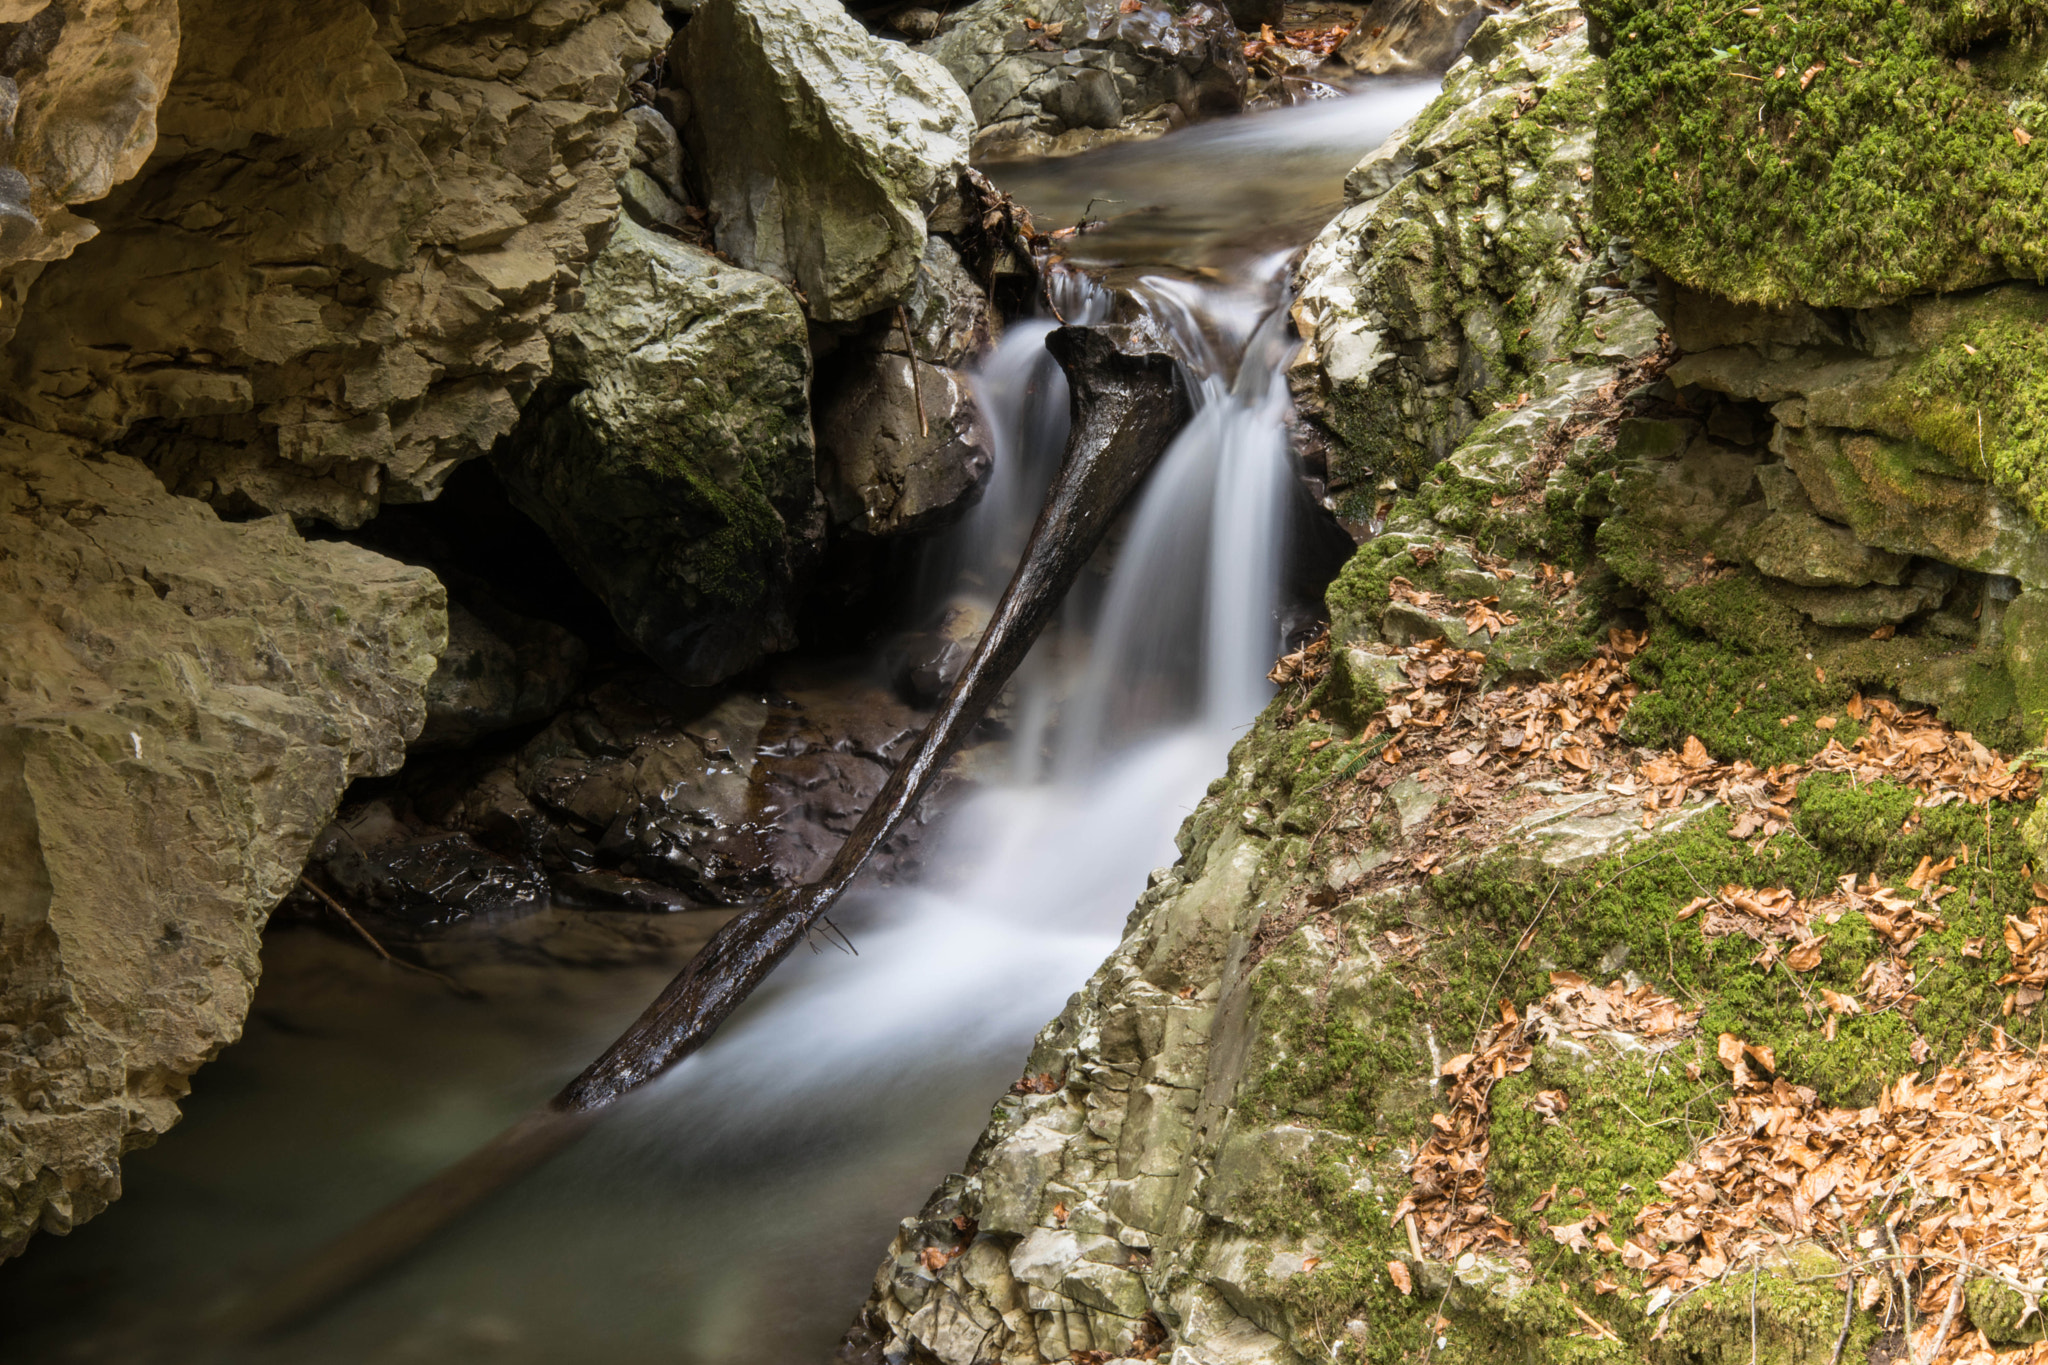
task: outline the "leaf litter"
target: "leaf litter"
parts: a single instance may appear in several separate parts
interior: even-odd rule
[[[1659,1185],[1664,1199],[1643,1209],[1625,1241],[1598,1211],[1549,1229],[1560,1244],[1612,1254],[1643,1275],[1652,1312],[1795,1237],[1831,1244],[1849,1266],[1883,1269],[1861,1280],[1866,1310],[1910,1295],[1921,1317],[1909,1345],[1915,1360],[1944,1365],[1994,1360],[1992,1345],[1968,1323],[1952,1332],[1962,1276],[1990,1276],[2019,1292],[2031,1317],[2048,1285],[2048,1069],[2037,1056],[2010,1050],[2000,1029],[1996,1047],[1959,1059],[1925,1082],[1908,1073],[1861,1111],[1820,1107],[1813,1090],[1780,1077],[1772,1051],[1724,1033],[1714,1051],[1735,1079],[1720,1130]],[[1359,752],[1335,776],[1369,788],[1369,809],[1399,775],[1451,780],[1453,800],[1417,855],[1383,870],[1386,881],[1439,871],[1446,856],[1483,831],[1478,815],[1536,777],[1641,803],[1646,828],[1659,812],[1708,797],[1731,809],[1730,836],[1760,846],[1790,826],[1801,783],[1816,772],[1913,788],[1918,808],[2032,799],[2042,780],[2033,765],[2006,759],[1928,712],[1857,694],[1843,710],[1863,731],[1844,745],[1832,715],[1816,722],[1828,742],[1807,762],[1766,767],[1714,758],[1696,737],[1663,754],[1631,749],[1619,732],[1639,689],[1627,670],[1646,636],[1616,628],[1592,660],[1552,681],[1483,688],[1485,656],[1435,639],[1392,651],[1405,681],[1351,742]],[[1569,973],[1553,973],[1551,993],[1521,1016],[1503,1000],[1500,1021],[1440,1068],[1446,1101],[1411,1169],[1412,1188],[1395,1211],[1431,1258],[1496,1255],[1526,1273],[1532,1263],[1515,1227],[1493,1212],[1487,1181],[1491,1090],[1501,1079],[1525,1071],[1544,1040],[1612,1030],[1663,1044],[1696,1034],[1698,1015],[1645,985],[1596,987]],[[1908,1021],[1917,1002],[1912,950],[1926,934],[1946,927],[1939,905],[1965,852],[1940,862],[1925,858],[1902,887],[1849,876],[1822,894],[1727,886],[1680,909],[1710,937],[1745,936],[1758,944],[1757,965],[1803,975],[1819,967],[1829,925],[1860,914],[1885,946],[1848,993],[1819,987],[1808,996],[1830,1038],[1839,1017],[1895,1009]],[[2007,1014],[2030,1010],[2048,994],[2048,903],[2005,921]],[[1327,634],[1279,662],[1273,680],[1312,689],[1331,666]],[[1546,1122],[1560,1122],[1570,1103],[1564,1092],[1539,1092],[1532,1105]],[[2001,1365],[2048,1365],[2048,1342],[1994,1356]],[[1393,945],[1402,961],[1421,951],[1420,941]],[[1477,616],[1495,604],[1483,599],[1456,606]],[[1928,1045],[1916,1036],[1912,1056],[1924,1064]],[[1589,1316],[1585,1335],[1613,1334]],[[1417,605],[1447,606],[1415,590]],[[1482,617],[1470,629],[1506,629]],[[1981,960],[1981,940],[1961,952]]]

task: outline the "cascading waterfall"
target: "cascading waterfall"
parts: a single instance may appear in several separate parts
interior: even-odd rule
[[[1423,104],[1428,85],[1386,86],[1348,101],[1192,129],[1149,147],[1116,147],[1099,165],[1143,168],[1149,184],[1111,193],[1127,205],[1173,180],[1160,214],[1132,213],[1141,250],[1121,224],[1070,240],[1069,257],[1098,268],[1111,253],[1126,269],[1056,274],[1049,299],[1067,322],[1123,321],[1184,365],[1198,408],[1098,561],[1107,574],[1073,601],[1016,679],[1007,712],[1013,776],[962,801],[929,851],[923,884],[856,891],[834,915],[859,957],[828,948],[787,964],[704,1051],[631,1100],[577,1148],[301,1333],[245,1353],[166,1354],[163,1359],[326,1363],[469,1358],[522,1363],[594,1358],[767,1365],[822,1358],[848,1322],[896,1219],[962,1158],[994,1095],[1015,1078],[1029,1039],[1107,954],[1150,870],[1173,859],[1172,836],[1270,691],[1263,675],[1283,643],[1279,610],[1288,501],[1296,492],[1287,442],[1288,254],[1332,212],[1343,170]],[[1010,574],[1064,446],[1066,383],[1043,347],[1053,317],[1013,322],[975,384],[995,440],[996,464],[983,502],[925,563],[919,598],[993,600]],[[594,1044],[530,1021],[497,1022],[521,1068],[566,1074]],[[1231,184],[1231,165],[1251,184],[1310,183],[1279,206],[1213,206],[1184,230],[1197,183]],[[331,1209],[271,1235],[282,1249],[320,1239],[366,1202],[337,1181]],[[1101,192],[1084,161],[1019,170],[1083,202]],[[445,1109],[469,1102],[459,1091],[438,1096]],[[145,1216],[139,1191],[124,1215]]]

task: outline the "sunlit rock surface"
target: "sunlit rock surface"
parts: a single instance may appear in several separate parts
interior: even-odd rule
[[[352,778],[394,771],[425,718],[425,684],[446,636],[445,593],[432,575],[342,543],[303,541],[284,517],[225,524],[205,504],[171,495],[134,459],[9,425],[0,429],[0,1073],[0,1255],[18,1251],[34,1229],[65,1233],[120,1193],[119,1155],[170,1128],[191,1072],[239,1034],[257,974],[257,943],[269,910],[296,880],[310,844]]]
[[[694,161],[702,169],[720,247],[743,265],[780,278],[798,290],[811,317],[828,322],[851,322],[902,300],[910,289],[932,213],[953,200],[974,124],[966,99],[939,61],[870,35],[838,5],[827,0],[706,0],[684,31],[682,63],[692,111],[684,132]]]
[[[414,4],[379,18],[357,0],[276,6],[244,0],[203,0],[157,46],[179,57],[160,116],[164,133],[152,159],[93,211],[102,231],[69,269],[46,271],[24,295],[18,331],[4,358],[6,415],[30,425],[116,445],[156,468],[168,486],[235,514],[280,511],[354,527],[385,502],[430,499],[457,463],[483,453],[516,422],[520,403],[550,368],[544,326],[610,229],[635,129],[621,115],[627,83],[668,32],[655,2]]]

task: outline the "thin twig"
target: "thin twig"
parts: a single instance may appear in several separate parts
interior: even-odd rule
[[[1892,1227],[1888,1224],[1883,1224],[1886,1238],[1892,1253],[1891,1272],[1900,1294],[1905,1338],[1909,1348],[1913,1333],[1913,1314],[1912,1291],[1901,1264],[1904,1259]]]
[[[1954,1271],[1952,1290],[1932,1346],[1922,1365],[1930,1365],[1939,1358],[1949,1336],[1962,1301],[1966,1270]]]
[[[457,993],[469,998],[482,998],[480,993],[461,984],[445,974],[420,964],[409,962],[393,955],[356,919],[340,901],[303,874],[299,882],[328,906],[385,960],[397,966],[429,976],[441,982]]]
[[[1841,1365],[1844,1353],[1853,1325],[1855,1305],[1856,1278],[1853,1269],[1847,1273],[1847,1291],[1845,1301],[1844,1321],[1833,1352],[1830,1365]]]
[[[928,439],[931,434],[923,400],[917,366],[918,361],[914,341],[904,305],[898,303],[897,308],[899,321],[905,342],[911,384],[916,403],[922,437]]]
[[[1431,1353],[1438,1338],[1438,1322],[1443,1320],[1442,1315],[1452,1288],[1456,1285],[1457,1281],[1453,1276],[1439,1303],[1438,1307],[1425,1324],[1426,1330],[1425,1350],[1422,1357],[1422,1365],[1427,1365]]]

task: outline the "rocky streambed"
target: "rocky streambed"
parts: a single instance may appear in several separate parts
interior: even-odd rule
[[[2027,7],[1387,1],[1278,8],[987,0],[950,12],[761,0],[341,0],[318,4],[0,3],[0,612],[0,1230],[6,1333],[35,1359],[313,1359],[822,1358],[900,1362],[1381,1359],[2018,1360],[2037,1333],[2038,1093],[2041,670],[2039,160],[2043,38]],[[296,1338],[232,1346],[204,1320],[278,1262],[465,1150],[575,1069],[732,910],[816,875],[908,745],[984,623],[1063,438],[1064,392],[1038,341],[1055,321],[1107,324],[1183,360],[1204,407],[1048,642],[836,923],[860,954],[799,961],[717,1044],[527,1186]]]

